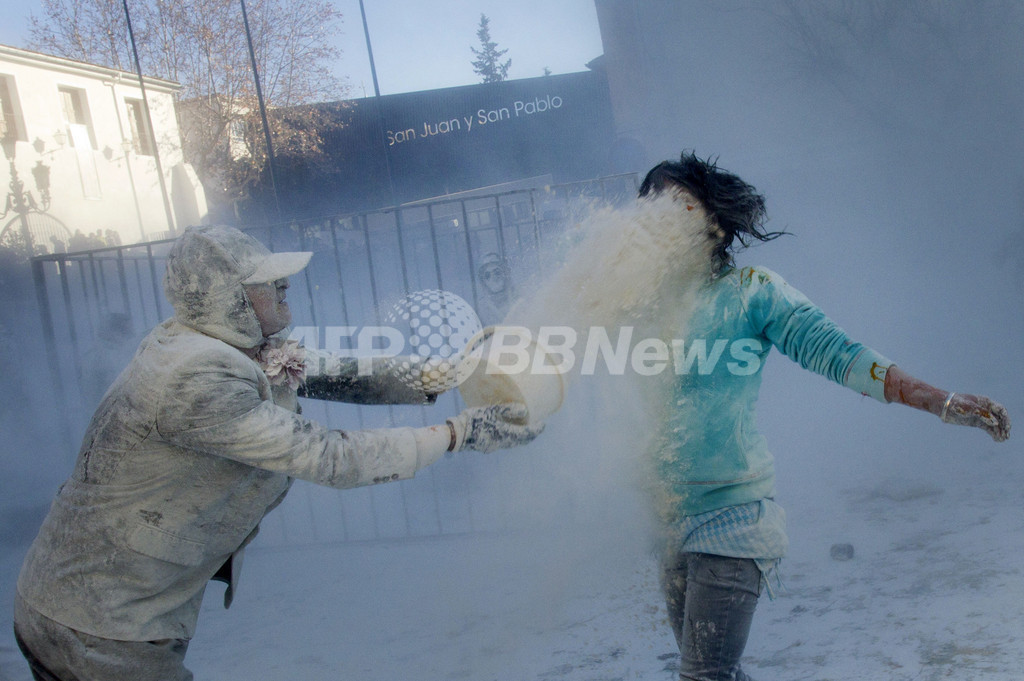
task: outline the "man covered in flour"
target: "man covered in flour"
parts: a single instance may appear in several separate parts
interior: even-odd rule
[[[168,255],[164,287],[175,316],[156,327],[141,343],[134,357],[103,397],[86,432],[73,473],[60,490],[24,562],[18,583],[14,620],[17,640],[36,680],[185,681],[193,677],[183,663],[208,580],[226,580],[225,606],[229,605],[237,582],[242,549],[255,537],[260,520],[282,500],[294,477],[339,489],[408,478],[449,451],[468,449],[485,452],[530,442],[542,428],[525,424],[525,415],[510,406],[471,408],[437,426],[354,431],[330,430],[299,415],[295,388],[301,388],[302,351],[270,340],[292,322],[285,296],[289,278],[307,266],[311,253],[274,253],[237,229],[216,226],[187,229]],[[360,377],[345,363],[334,363],[340,375],[317,380],[315,396],[378,403],[427,403],[430,397],[387,376]]]

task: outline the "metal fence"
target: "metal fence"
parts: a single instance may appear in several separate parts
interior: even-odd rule
[[[289,294],[295,327],[379,325],[382,312],[410,292],[439,288],[459,295],[478,309],[483,292],[475,274],[482,259],[493,252],[508,262],[515,281],[526,282],[557,262],[569,233],[568,228],[598,206],[620,204],[636,197],[637,179],[632,173],[570,184],[456,199],[441,199],[390,209],[246,230],[274,250],[314,251],[307,270],[293,278]],[[40,256],[31,262],[54,393],[72,438],[80,436],[99,397],[130,357],[143,333],[173,313],[162,292],[163,269],[172,240]],[[264,522],[261,543],[278,545],[428,536],[500,529],[505,523],[501,495],[477,494],[479,477],[497,473],[501,458],[463,458],[458,465],[433,466],[410,481],[338,492],[298,483],[281,509]],[[345,429],[417,425],[438,421],[462,408],[453,390],[432,407],[367,407],[307,400],[303,413],[331,427]],[[325,338],[305,338],[323,348]]]

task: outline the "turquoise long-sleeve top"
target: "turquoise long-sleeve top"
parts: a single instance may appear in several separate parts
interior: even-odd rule
[[[755,414],[764,363],[773,346],[803,367],[884,403],[884,375],[892,362],[865,345],[853,341],[824,312],[777,274],[761,266],[726,270],[702,289],[682,342],[673,340],[673,361],[675,373],[674,407],[669,410],[667,439],[657,458],[658,475],[668,496],[662,508],[670,521],[719,509],[774,497],[775,477],[773,459],[764,437],[757,432]]]

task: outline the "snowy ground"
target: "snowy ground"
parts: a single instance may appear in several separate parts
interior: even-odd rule
[[[652,560],[641,551],[616,552],[616,546],[568,546],[561,532],[456,536],[408,541],[325,545],[284,550],[254,547],[248,554],[242,588],[229,612],[220,607],[222,585],[211,585],[188,660],[198,679],[261,681],[275,679],[393,681],[400,679],[590,681],[674,679],[677,659],[658,594]],[[760,680],[861,681],[865,679],[1018,681],[1024,668],[1024,488],[1019,471],[1020,446],[955,460],[954,470],[912,481],[883,480],[839,486],[830,500],[818,494],[788,501],[792,546],[783,574],[786,590],[775,602],[763,597],[747,650],[746,669]],[[15,576],[26,543],[9,536],[0,559],[0,605],[9,613]],[[26,681],[30,678],[17,655],[8,627],[0,631],[0,679]],[[851,543],[856,551],[851,561],[832,560],[829,546],[839,542]]]

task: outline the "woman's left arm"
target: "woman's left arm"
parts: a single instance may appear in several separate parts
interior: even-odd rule
[[[1002,405],[985,396],[943,391],[908,374],[893,364],[886,372],[884,388],[886,401],[896,402],[940,416],[942,422],[981,428],[986,431],[997,443],[1008,439],[1011,425],[1007,411]]]
[[[984,396],[943,391],[911,376],[870,348],[854,341],[814,304],[777,274],[765,268],[745,268],[741,273],[741,285],[746,291],[748,318],[779,350],[804,367],[847,387],[884,402],[897,402],[935,414],[944,422],[982,428],[998,443],[1009,437],[1010,420],[1005,407]]]

